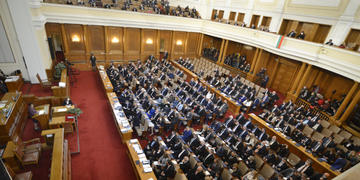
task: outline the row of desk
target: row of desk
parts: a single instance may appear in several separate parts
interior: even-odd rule
[[[68,142],[64,138],[64,130],[63,128],[59,128],[57,129],[43,130],[40,135],[45,137],[45,141],[46,143],[42,145],[45,148],[52,148],[51,170],[50,171],[50,180],[71,180],[71,154],[69,148]]]
[[[8,89],[8,92],[12,92],[21,91],[22,85],[23,87],[24,81],[22,75],[23,74],[18,74],[20,75],[12,76],[8,76],[5,81],[5,83]]]
[[[200,82],[204,85],[202,86],[206,86],[208,90],[215,94],[217,97],[221,97],[224,100],[226,100],[229,107],[229,109],[235,116],[238,115],[241,107],[241,105],[234,101],[229,97],[224,94],[220,91],[208,84],[205,80],[201,79],[200,78]],[[187,69],[178,63],[172,60],[169,61],[177,68],[181,70],[187,75],[187,79],[185,80],[189,81],[192,79],[197,80],[199,79],[197,75],[188,69]]]
[[[137,139],[135,140],[131,140],[133,131],[129,122],[123,111],[122,106],[119,102],[117,95],[113,91],[113,87],[111,81],[107,75],[106,70],[104,66],[97,66],[97,69],[99,76],[101,82],[105,92],[107,100],[111,109],[111,112],[113,116],[115,124],[119,133],[121,137],[121,141],[126,145],[127,149],[127,153],[131,162],[134,171],[136,175],[137,179],[146,180],[155,180],[157,179],[153,171],[149,172],[145,172],[144,166],[142,166],[142,162],[140,162],[139,154],[135,150],[133,146],[135,143],[141,147]]]
[[[105,68],[103,67],[105,66],[100,65],[98,66],[97,67],[98,73],[100,78],[105,91],[105,92],[109,93],[107,92],[113,92],[113,87],[111,82],[108,76]]]
[[[67,74],[67,70],[66,68],[62,70],[61,75],[61,77],[58,86],[53,86],[51,87],[53,94],[53,96],[58,97],[70,97],[70,87],[69,78]]]
[[[125,114],[122,109],[122,105],[119,102],[117,95],[113,92],[111,92],[107,93],[107,99],[111,108],[111,112],[113,116],[117,129],[121,137],[123,143],[124,143],[132,138],[132,135],[133,131],[129,122]]]
[[[321,162],[315,157],[310,153],[306,151],[306,149],[302,146],[297,146],[295,141],[291,139],[287,139],[285,135],[277,131],[272,128],[270,128],[266,122],[254,114],[252,112],[249,116],[251,120],[252,123],[260,127],[265,129],[266,133],[270,135],[271,136],[276,136],[279,143],[288,145],[289,151],[297,155],[301,160],[306,161],[307,159],[311,159],[313,163],[312,166],[316,171],[323,173],[327,172],[328,173],[329,173],[331,178],[333,178],[341,173],[337,171],[334,171],[331,169],[329,164],[325,162]]]

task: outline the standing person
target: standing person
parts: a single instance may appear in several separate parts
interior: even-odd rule
[[[34,130],[36,131],[40,130],[39,126],[38,125],[38,121],[32,117],[38,113],[35,109],[33,104],[29,104],[28,113],[29,113],[29,117],[31,117],[31,118],[34,123]]]
[[[94,71],[96,70],[96,58],[93,53],[91,53],[90,60],[93,72]]]

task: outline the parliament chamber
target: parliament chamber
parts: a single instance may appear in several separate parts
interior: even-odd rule
[[[320,1],[298,0],[90,0],[4,0],[0,2],[0,99],[0,179],[8,180],[129,179],[154,180],[158,179],[191,180],[205,179],[224,180],[276,180],[289,179],[296,180],[357,179],[360,174],[360,2],[356,0],[326,0]]]

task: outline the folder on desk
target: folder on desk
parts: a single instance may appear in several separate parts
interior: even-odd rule
[[[39,109],[38,114],[41,115],[45,114],[45,111],[44,110],[40,110]]]
[[[294,144],[298,147],[302,145],[298,143]]]

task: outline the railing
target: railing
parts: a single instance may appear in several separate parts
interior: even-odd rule
[[[312,115],[316,115],[318,114],[320,119],[328,121],[330,120],[330,116],[328,114],[321,110],[316,107],[313,106],[308,102],[300,98],[297,98],[295,104],[299,106],[303,105],[306,109],[310,110],[310,111]]]
[[[93,8],[78,6],[72,6],[59,4],[39,3],[39,5],[32,6],[33,22],[34,26],[43,26],[45,22],[97,25],[114,26],[170,30],[176,31],[199,32],[204,34],[221,38],[263,49],[267,51],[293,60],[305,62],[336,73],[356,81],[360,81],[360,53],[353,52],[346,50],[321,44],[285,37],[280,48],[276,48],[280,35],[252,29],[205,20],[172,16],[124,11],[100,8]]]

